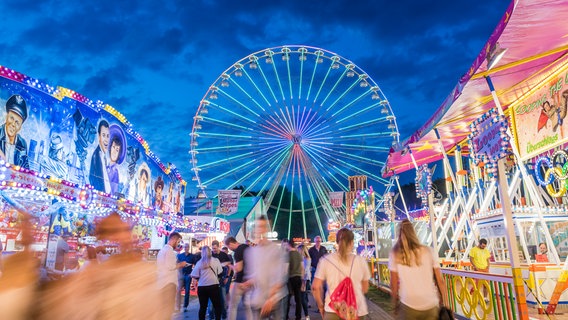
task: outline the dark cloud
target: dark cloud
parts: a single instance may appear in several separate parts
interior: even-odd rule
[[[0,3],[3,20],[0,30],[4,45],[0,47],[1,64],[51,84],[63,86],[80,92],[90,98],[103,100],[122,112],[150,144],[152,150],[165,162],[176,163],[186,180],[191,180],[191,172],[187,163],[188,137],[199,102],[212,83],[232,64],[256,51],[286,44],[302,44],[332,51],[354,62],[377,82],[391,103],[403,139],[420,127],[440,105],[479,52],[508,5],[506,1],[350,1],[246,1],[128,1],[104,0],[83,2],[6,0]]]

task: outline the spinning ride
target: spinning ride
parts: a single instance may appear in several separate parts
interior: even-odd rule
[[[318,48],[303,46],[281,46],[256,52],[236,62],[222,73],[208,89],[198,107],[190,136],[190,161],[201,196],[212,197],[217,189],[243,188],[242,195],[253,194],[262,195],[275,224],[284,216],[288,219],[288,238],[300,220],[303,227],[303,236],[307,237],[307,219],[315,217],[321,235],[323,235],[322,218],[337,221],[345,220],[345,208],[332,208],[328,199],[329,191],[348,191],[347,176],[366,175],[379,195],[388,181],[382,178],[380,173],[391,145],[398,143],[399,135],[395,117],[387,99],[372,78],[352,62],[334,53]]]

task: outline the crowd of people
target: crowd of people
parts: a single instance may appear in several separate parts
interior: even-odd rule
[[[174,313],[188,310],[190,291],[196,290],[199,303],[198,319],[237,319],[237,309],[244,310],[247,319],[309,319],[308,307],[316,307],[324,320],[365,318],[368,314],[365,295],[369,287],[370,270],[364,258],[354,253],[354,234],[348,227],[337,231],[336,244],[331,253],[322,245],[320,236],[315,238],[315,245],[308,249],[308,244],[302,243],[298,246],[293,242],[285,240],[278,244],[269,239],[270,223],[265,215],[255,220],[254,242],[240,243],[232,236],[225,238],[222,244],[217,241],[199,248],[199,252],[192,253],[190,243],[185,243],[181,247],[182,235],[173,231],[157,255],[155,264],[144,261],[140,252],[133,246],[130,225],[117,214],[111,214],[97,223],[96,234],[99,240],[109,241],[118,245],[117,253],[100,260],[96,247],[86,246],[82,251],[85,262],[70,273],[67,267],[54,270],[62,275],[55,281],[46,281],[36,257],[28,250],[12,254],[0,264],[0,319],[170,319]],[[398,240],[389,257],[393,298],[398,303],[398,319],[423,319],[415,315],[436,314],[439,306],[445,301],[436,293],[444,290],[436,257],[431,249],[420,244],[411,223],[406,220],[401,223]],[[315,306],[309,306],[309,294],[314,296]],[[24,246],[32,242],[23,234]],[[58,247],[63,254],[70,250],[64,246]],[[474,264],[481,270],[487,266]],[[292,299],[295,307],[290,311]]]

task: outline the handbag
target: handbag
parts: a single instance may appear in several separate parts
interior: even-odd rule
[[[222,284],[223,278],[223,272],[222,272],[218,274],[214,271],[212,267],[210,265],[210,268],[215,275],[217,276],[218,282],[218,283],[220,287],[223,286],[223,282]]]
[[[455,319],[452,310],[444,306],[443,306],[441,307],[440,308],[438,320],[453,320]]]

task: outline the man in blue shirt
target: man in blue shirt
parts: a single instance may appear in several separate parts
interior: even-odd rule
[[[184,252],[178,254],[177,259],[178,263],[181,262],[187,262],[187,266],[180,269],[178,279],[178,299],[181,298],[181,289],[183,288],[185,289],[184,302],[184,312],[187,311],[189,301],[190,291],[190,286],[192,279],[190,275],[196,262],[197,262],[196,256],[189,251],[190,247],[190,243],[184,243]]]

